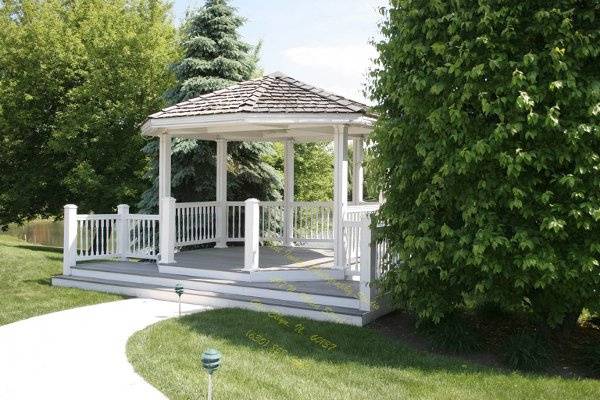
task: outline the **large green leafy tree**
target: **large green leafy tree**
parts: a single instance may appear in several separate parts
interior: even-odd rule
[[[167,93],[168,102],[172,104],[229,86],[237,82],[250,79],[257,74],[257,49],[240,40],[238,31],[244,21],[229,4],[227,0],[208,0],[204,6],[197,10],[188,14],[182,26],[181,41],[185,57],[173,66],[177,79],[177,85]],[[231,142],[228,145],[228,200],[244,200],[251,197],[267,200],[279,198],[282,186],[281,175],[270,165],[263,160],[275,151],[270,143],[253,143]],[[184,139],[174,139],[172,150],[172,194],[179,201],[194,201],[215,199],[216,144],[212,142]],[[151,188],[145,192],[139,206],[147,210],[156,209],[158,198],[158,144],[156,140],[147,145],[145,150],[153,160],[153,167],[149,175],[153,183]]]
[[[600,308],[600,8],[594,0],[428,1],[393,1],[382,26],[383,40],[377,44],[380,68],[373,72],[373,98],[379,103],[380,117],[375,133],[374,166],[387,199],[379,217],[388,225],[384,233],[405,263],[390,273],[384,283],[402,305],[423,318],[437,320],[454,311],[492,302],[511,310],[525,310],[551,326],[577,316],[583,307]]]
[[[294,146],[294,198],[298,201],[327,201],[333,199],[333,151],[331,147],[331,142],[313,142],[309,143],[296,143]],[[274,167],[279,171],[283,171],[284,167],[284,145],[280,142],[274,143],[275,153],[269,157],[265,157],[265,161]]]
[[[0,1],[0,171],[0,225],[12,222],[20,222],[34,217],[59,215],[65,203],[77,203],[82,211],[109,212],[118,204],[137,200],[143,189],[146,159],[141,150],[145,144],[137,128],[145,117],[163,103],[162,94],[172,83],[172,76],[167,67],[176,57],[175,33],[169,14],[169,6],[158,0],[14,1]]]

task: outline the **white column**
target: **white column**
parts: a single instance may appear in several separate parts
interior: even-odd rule
[[[256,199],[247,199],[245,202],[245,227],[244,250],[244,270],[256,270],[259,266],[259,201]]]
[[[159,150],[159,208],[160,206],[160,200],[165,197],[171,197],[171,136],[167,132],[160,135]]]
[[[71,275],[71,267],[76,266],[77,248],[77,206],[72,204],[68,204],[64,206],[64,226],[63,249],[63,275]]]
[[[334,140],[334,208],[333,212],[334,244],[334,268],[344,268],[345,264],[345,259],[342,224],[343,218],[348,202],[348,156],[347,152],[348,142],[348,128],[345,126],[336,129]]]
[[[116,222],[117,246],[117,254],[122,261],[126,261],[129,245],[129,231],[128,226],[129,210],[129,206],[125,204],[121,204],[117,206],[118,218]]]
[[[293,229],[293,220],[294,184],[294,144],[293,140],[289,139],[285,141],[284,154],[284,221],[283,242],[284,246],[288,246],[292,245]]]
[[[171,197],[162,197],[160,206],[162,213],[160,219],[160,235],[159,239],[160,243],[160,258],[159,262],[162,264],[171,264],[175,262],[174,258],[175,238],[175,199]]]
[[[364,175],[363,168],[362,164],[364,159],[363,146],[363,137],[354,137],[353,140],[353,163],[352,200],[353,204],[360,204],[363,200],[363,185]]]
[[[227,141],[223,139],[217,139],[216,160],[216,199],[217,203],[216,226],[216,233],[217,241],[215,247],[219,248],[223,248],[227,247],[226,240],[227,242],[227,177]]]
[[[158,201],[159,205],[159,248],[160,258],[157,262],[164,263],[170,263],[174,262],[174,232],[171,238],[171,232],[175,229],[174,206],[175,200],[171,198],[171,166],[172,138],[167,132],[160,134],[159,141],[159,197]],[[171,199],[173,204],[173,216],[170,211]]]

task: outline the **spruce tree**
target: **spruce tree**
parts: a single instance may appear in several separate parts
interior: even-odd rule
[[[183,59],[172,67],[178,83],[166,96],[169,103],[173,104],[250,79],[258,73],[257,64],[258,46],[254,47],[241,40],[238,31],[245,21],[226,0],[208,0],[204,6],[188,14],[181,28]],[[280,199],[282,189],[281,174],[264,161],[274,150],[270,143],[255,143],[229,142],[228,147],[228,200],[239,200],[254,197],[264,200]],[[216,146],[214,142],[185,139],[174,139],[172,153],[172,192],[177,201],[208,201],[215,199]],[[154,159],[150,175],[154,185],[144,193],[139,207],[147,211],[156,210],[158,197],[158,141],[151,141],[144,150]]]

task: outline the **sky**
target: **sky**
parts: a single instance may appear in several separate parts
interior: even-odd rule
[[[322,88],[334,93],[362,102],[371,103],[363,94],[366,81],[366,74],[372,61],[376,56],[376,51],[369,42],[378,35],[378,23],[381,19],[378,9],[387,4],[387,0],[232,0],[231,4],[237,8],[239,14],[247,19],[246,23],[240,31],[244,40],[251,44],[262,42],[260,65],[266,74],[278,71],[299,80]],[[204,4],[204,0],[174,0],[174,14],[177,24],[183,19],[188,8],[195,8]]]

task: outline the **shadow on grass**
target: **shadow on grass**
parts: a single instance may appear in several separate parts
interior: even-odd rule
[[[42,278],[38,279],[26,280],[22,281],[25,283],[30,283],[40,285],[48,286],[52,286],[51,282],[51,278]]]
[[[283,347],[289,355],[318,362],[342,364],[355,363],[372,367],[404,368],[414,368],[424,371],[443,371],[451,373],[473,373],[493,375],[511,375],[510,371],[467,363],[459,358],[437,355],[412,349],[388,338],[369,328],[363,328],[327,322],[318,322],[306,319],[235,309],[219,309],[186,316],[176,321],[197,334],[224,341],[236,346],[242,346],[255,351],[268,351],[248,338],[247,332],[252,331],[266,338],[273,344]],[[326,350],[312,340],[314,334],[335,344],[334,350]],[[302,335],[295,331],[299,324],[304,328]],[[284,326],[280,321],[287,321],[288,325]]]
[[[18,248],[33,251],[41,251],[45,252],[62,253],[63,249],[59,247],[40,245],[30,245],[16,244],[14,245],[10,244],[6,245],[6,246]]]

